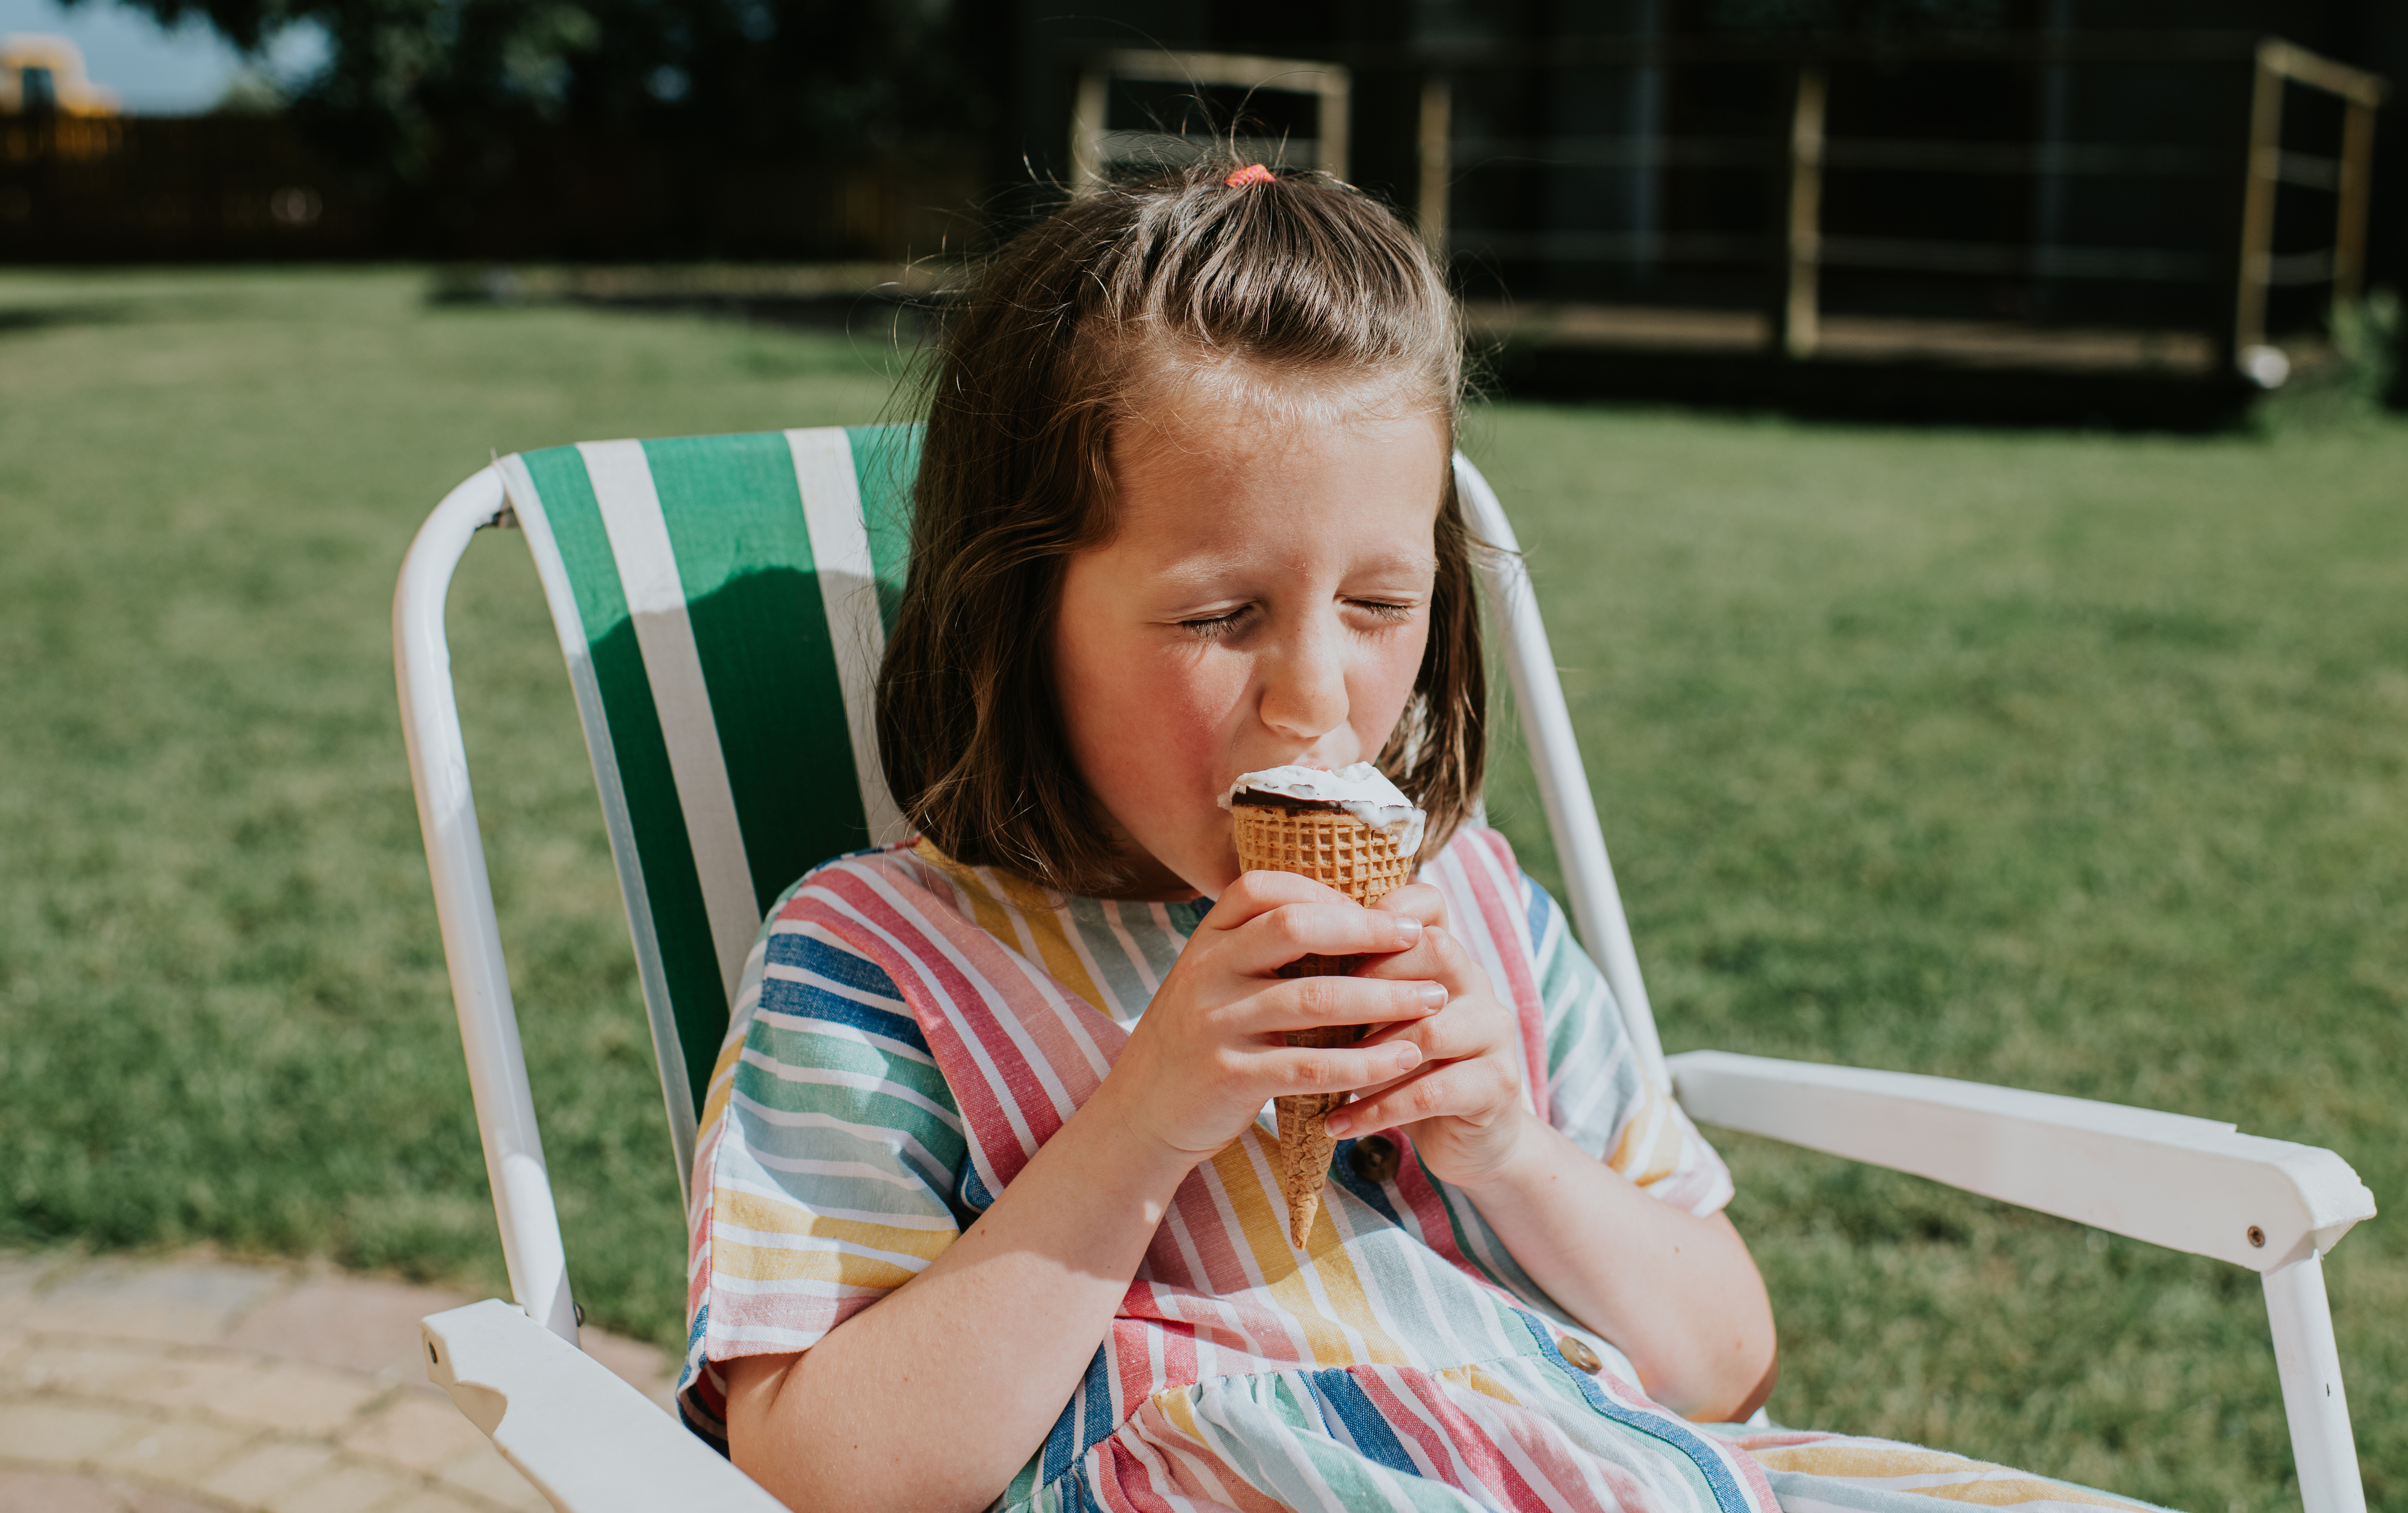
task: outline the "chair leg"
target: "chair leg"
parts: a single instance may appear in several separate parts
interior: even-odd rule
[[[2306,1259],[2264,1274],[2262,1277],[2304,1513],[2365,1513],[2365,1503],[2319,1257],[2312,1252]]]

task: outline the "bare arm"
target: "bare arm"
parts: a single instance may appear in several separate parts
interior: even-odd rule
[[[1417,982],[1346,978],[1277,979],[1277,967],[1307,952],[1347,955],[1398,950],[1421,937],[1420,924],[1364,910],[1304,878],[1257,872],[1231,886],[1189,943],[1102,1085],[1009,1184],[995,1204],[917,1276],[800,1354],[739,1358],[727,1363],[729,1442],[734,1462],[795,1510],[976,1510],[992,1502],[1043,1441],[1091,1361],[1181,1180],[1239,1134],[1275,1093],[1359,1088],[1387,1081],[1419,1062],[1419,1048],[1406,1044],[1307,1049],[1287,1046],[1283,1031],[1315,1025],[1408,1020],[1434,1012],[1442,995]]]
[[[1530,1277],[1577,1318],[1624,1350],[1652,1397],[1684,1414],[1704,1421],[1736,1421],[1748,1416],[1769,1397],[1773,1382],[1775,1335],[1769,1297],[1738,1230],[1720,1213],[1702,1218],[1652,1197],[1547,1124],[1530,1117],[1522,1120],[1515,1149],[1489,1179],[1469,1189],[1473,1201]]]
[[[729,1439],[735,1463],[794,1509],[975,1508],[988,1505],[1045,1436],[1088,1365],[1188,1164],[1176,1156],[1144,1150],[1100,1091],[1032,1160],[988,1211],[918,1276],[801,1354],[740,1358],[727,1364]]]

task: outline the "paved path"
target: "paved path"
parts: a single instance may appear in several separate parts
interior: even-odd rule
[[[417,1318],[472,1299],[440,1290],[307,1267],[233,1263],[211,1259],[128,1260],[0,1252],[0,1513],[545,1513],[549,1506],[424,1376]],[[586,1329],[587,1350],[666,1407],[667,1361],[655,1347]]]

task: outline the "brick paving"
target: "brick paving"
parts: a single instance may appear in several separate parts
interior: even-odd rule
[[[308,1267],[236,1263],[206,1257],[153,1260],[0,1253],[0,1513],[542,1513],[550,1506],[424,1376],[418,1318],[474,1300],[442,1290]],[[656,1347],[586,1329],[586,1349],[667,1409],[668,1361]]]

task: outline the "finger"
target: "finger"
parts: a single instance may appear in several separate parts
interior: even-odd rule
[[[1431,1117],[1453,1115],[1484,1122],[1518,1093],[1496,1058],[1440,1062],[1383,1090],[1376,1090],[1329,1115],[1328,1129],[1339,1139],[1354,1131],[1408,1125]]]
[[[1329,1026],[1389,1026],[1392,1022],[1418,1020],[1438,1013],[1447,1002],[1446,989],[1435,983],[1378,981],[1343,975],[1287,979],[1255,992],[1228,1018],[1233,1027],[1251,1033],[1269,1033]]]
[[[1414,947],[1365,960],[1358,973],[1368,977],[1393,979],[1408,978],[1434,980],[1444,985],[1453,996],[1460,997],[1484,990],[1487,980],[1462,943],[1441,926],[1426,926]]]
[[[1226,937],[1234,950],[1226,960],[1236,971],[1267,975],[1308,954],[1336,957],[1389,956],[1411,950],[1426,936],[1423,925],[1412,917],[1366,909],[1333,894],[1334,901],[1295,901],[1255,915]]]
[[[1498,1052],[1507,1053],[1511,1024],[1502,1015],[1479,1013],[1479,1000],[1453,1000],[1443,1011],[1404,1022],[1381,1025],[1364,1038],[1364,1045],[1409,1039],[1420,1048],[1425,1062],[1459,1059]]]
[[[1349,1092],[1354,1089],[1390,1084],[1420,1064],[1418,1048],[1407,1043],[1369,1047],[1292,1047],[1263,1053],[1262,1064],[1277,1095]]]
[[[1244,872],[1220,896],[1198,928],[1234,931],[1262,915],[1291,904],[1326,904],[1348,901],[1345,895],[1313,879],[1292,873],[1260,871]]]
[[[1409,884],[1385,895],[1371,905],[1374,909],[1406,915],[1418,919],[1425,926],[1443,926],[1446,921],[1446,909],[1443,895],[1434,886],[1425,884]]]
[[[1367,1107],[1374,1100],[1417,1076],[1433,1074],[1442,1064],[1426,1059],[1409,1073],[1392,1077],[1381,1082],[1358,1088],[1354,1090],[1354,1107]]]
[[[1356,1044],[1368,1045],[1408,1041],[1419,1047],[1424,1067],[1482,1058],[1503,1058],[1510,1076],[1518,1076],[1518,1060],[1512,1047],[1512,1020],[1491,1001],[1467,999],[1452,1001],[1441,1012],[1413,1020],[1376,1026]]]

